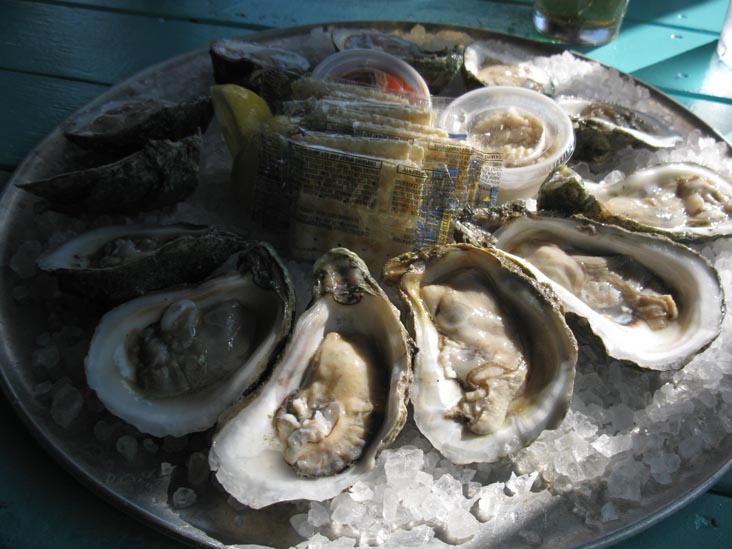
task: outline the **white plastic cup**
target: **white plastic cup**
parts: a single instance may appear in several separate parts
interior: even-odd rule
[[[512,200],[532,198],[536,195],[542,183],[554,169],[567,162],[574,150],[575,140],[570,118],[560,106],[550,98],[540,93],[525,88],[506,86],[493,86],[476,89],[461,96],[449,104],[439,117],[438,125],[453,137],[471,142],[470,130],[474,125],[474,121],[492,113],[514,109],[536,117],[543,123],[545,133],[544,138],[543,149],[536,159],[524,165],[502,167],[498,192],[496,199],[498,203],[504,203]]]

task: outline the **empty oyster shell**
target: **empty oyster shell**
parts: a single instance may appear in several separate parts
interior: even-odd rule
[[[550,284],[561,300],[567,313],[586,319],[590,328],[601,340],[607,354],[617,359],[631,362],[639,367],[656,370],[678,369],[704,349],[719,335],[725,310],[723,291],[716,271],[705,258],[685,246],[659,236],[631,232],[621,228],[593,222],[582,217],[568,218],[527,214],[507,220],[493,235],[496,247],[521,258],[539,281]],[[471,217],[472,223],[480,226],[484,211],[476,210]]]
[[[103,227],[86,232],[68,241],[58,248],[39,258],[37,263],[40,268],[57,276],[62,286],[90,298],[111,301],[124,301],[151,291],[183,283],[193,283],[204,278],[236,251],[243,248],[248,242],[240,235],[208,227],[185,224],[162,226],[126,225]]]
[[[87,382],[110,412],[144,432],[157,436],[178,436],[212,427],[226,408],[255,385],[271,363],[290,333],[295,307],[293,290],[287,273],[272,249],[267,244],[252,242],[248,248],[234,255],[209,279],[198,286],[146,295],[125,303],[107,313],[96,328],[85,362]]]
[[[191,194],[198,184],[199,162],[202,140],[199,133],[176,142],[166,140],[149,142],[139,151],[112,163],[89,169],[64,173],[50,178],[16,185],[20,188],[47,200],[52,210],[73,213],[130,213],[159,208],[177,203]]]
[[[556,427],[565,415],[572,394],[577,351],[576,342],[565,322],[561,307],[550,290],[540,284],[518,263],[499,250],[457,244],[402,255],[388,262],[383,273],[386,280],[399,286],[400,294],[408,306],[419,351],[415,357],[415,372],[411,396],[416,426],[444,456],[456,463],[493,462],[529,444],[545,429]]]
[[[580,214],[597,221],[619,225],[631,230],[659,234],[681,241],[698,241],[732,234],[732,183],[710,169],[694,163],[668,163],[653,166],[637,171],[626,178],[611,184],[598,184],[584,181],[577,173],[567,167],[561,167],[542,185],[536,202],[539,209],[559,211],[565,214]]]
[[[334,496],[355,482],[374,466],[377,454],[394,440],[406,420],[406,394],[411,378],[411,342],[399,319],[399,314],[356,255],[339,247],[327,253],[314,265],[313,301],[297,323],[293,336],[268,382],[237,411],[230,414],[214,437],[209,457],[211,468],[224,488],[239,501],[253,508],[260,508],[276,502],[297,499],[323,500]]]
[[[555,87],[550,75],[542,69],[530,63],[520,61],[516,58],[507,56],[505,52],[500,52],[489,44],[481,41],[476,41],[466,46],[464,54],[464,71],[468,79],[481,86],[514,86],[527,88],[548,95],[553,95]]]
[[[201,97],[196,99],[180,103],[156,99],[113,101],[103,106],[100,112],[91,112],[76,119],[66,129],[64,134],[67,139],[84,148],[127,155],[143,148],[148,141],[166,139],[177,141],[199,132],[205,132],[213,116],[211,101],[209,97]]]
[[[620,105],[592,101],[570,97],[557,99],[558,103],[572,119],[575,133],[576,145],[573,161],[586,161],[595,170],[602,168],[611,160],[616,152],[627,146],[655,150],[672,147],[681,140],[681,137],[673,134],[660,122],[652,116]]]

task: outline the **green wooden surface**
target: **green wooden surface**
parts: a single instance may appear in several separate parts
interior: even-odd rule
[[[167,20],[155,17],[114,13],[64,6],[4,0],[0,4],[3,16],[0,20],[0,36],[14,36],[14,40],[0,40],[0,57],[2,69],[75,79],[101,84],[112,84],[150,65],[187,51],[205,46],[216,38],[246,34],[247,29],[201,24],[180,20]],[[32,39],[41,36],[44,40]]]
[[[3,145],[0,149],[0,168],[14,168],[42,138],[69,115],[105,90],[107,86],[6,70],[0,70],[0,87],[4,103],[13,107],[0,109],[0,141]]]

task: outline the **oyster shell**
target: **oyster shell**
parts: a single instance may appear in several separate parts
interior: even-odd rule
[[[110,412],[144,432],[157,436],[180,436],[192,432],[205,430],[214,425],[223,411],[258,382],[289,335],[294,313],[294,293],[287,273],[272,249],[264,243],[251,242],[248,248],[234,255],[210,278],[198,286],[150,294],[126,302],[104,315],[96,329],[85,361],[86,381]]]
[[[719,335],[725,311],[723,291],[716,271],[706,259],[687,247],[662,237],[631,232],[621,228],[597,223],[581,217],[567,218],[527,214],[507,220],[493,235],[496,247],[521,258],[539,281],[550,285],[561,300],[567,313],[586,319],[590,329],[599,337],[608,355],[649,370],[677,370],[709,345]],[[482,210],[475,210],[471,222],[481,226]]]
[[[126,225],[103,227],[86,232],[68,241],[61,246],[39,258],[37,263],[40,268],[57,276],[62,286],[90,298],[111,301],[124,301],[151,291],[183,283],[193,283],[204,278],[236,251],[249,243],[240,235],[208,227],[185,224],[162,226]]]
[[[209,50],[216,83],[220,84],[231,83],[240,85],[250,89],[262,97],[271,105],[277,107],[281,101],[291,96],[291,83],[308,73],[311,67],[308,59],[293,51],[230,38],[213,41]]]
[[[555,87],[550,75],[541,68],[513,57],[507,57],[507,53],[502,53],[488,43],[480,41],[474,41],[465,48],[463,66],[466,78],[474,83],[473,87],[482,86],[514,86],[527,88],[548,95],[553,95]]]
[[[132,213],[159,208],[174,204],[184,199],[194,191],[198,183],[199,163],[202,141],[200,133],[175,142],[167,140],[150,141],[139,151],[112,163],[89,169],[69,172],[46,179],[16,185],[22,189],[47,200],[51,209],[71,213]]]
[[[572,119],[575,133],[576,145],[573,161],[587,161],[594,170],[602,168],[611,160],[616,152],[625,147],[642,148],[653,150],[672,147],[681,140],[680,136],[672,134],[664,125],[652,116],[620,105],[591,101],[569,97],[557,99],[558,103]]]
[[[113,152],[123,156],[128,155],[144,147],[148,141],[166,139],[177,141],[199,132],[205,132],[213,116],[213,108],[209,97],[201,97],[186,102],[178,103],[156,99],[113,101],[103,106],[101,112],[88,113],[74,120],[66,129],[64,135],[70,141],[84,148],[105,152]]]
[[[394,34],[374,30],[341,28],[333,31],[332,36],[333,42],[337,50],[341,51],[349,49],[377,49],[398,57],[402,59],[417,70],[427,83],[431,93],[436,94],[446,87],[459,72],[463,62],[463,54],[464,46],[457,44],[440,44],[439,49],[434,49],[427,44],[421,45]]]
[[[411,342],[399,319],[399,314],[356,255],[342,247],[325,254],[314,266],[313,300],[296,325],[292,338],[268,382],[238,411],[229,414],[214,437],[209,457],[211,468],[224,488],[239,501],[253,508],[260,508],[281,501],[299,499],[323,500],[334,496],[353,483],[374,466],[377,454],[394,440],[406,420],[406,395],[411,378]]]
[[[732,234],[732,183],[711,169],[692,163],[667,163],[648,167],[632,174],[625,179],[609,184],[598,184],[584,181],[577,173],[567,167],[560,167],[541,187],[537,200],[538,209],[552,210],[568,214],[580,214],[597,221],[619,225],[631,230],[660,234],[681,241],[698,241]]]
[[[455,463],[493,462],[529,444],[545,429],[556,427],[565,415],[572,394],[577,348],[573,335],[565,323],[562,310],[551,291],[541,285],[518,263],[499,250],[457,244],[402,255],[388,262],[383,273],[387,281],[399,285],[400,294],[409,307],[419,353],[415,356],[415,371],[411,397],[416,425],[441,453]]]

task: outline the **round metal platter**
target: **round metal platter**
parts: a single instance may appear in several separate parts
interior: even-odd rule
[[[11,404],[51,455],[100,496],[176,538],[197,546],[218,547],[233,545],[288,547],[304,541],[290,525],[289,518],[307,507],[297,503],[277,504],[258,511],[227,502],[227,494],[209,482],[196,487],[196,504],[177,510],[171,501],[176,488],[186,485],[186,461],[193,451],[207,454],[211,433],[194,434],[182,439],[152,439],[110,416],[85,383],[82,361],[90,334],[82,335],[75,361],[44,375],[31,365],[36,338],[48,330],[49,317],[40,300],[19,300],[8,290],[0,297],[0,379]],[[526,544],[517,533],[541,522],[542,544],[548,547],[599,547],[613,543],[663,518],[708,488],[723,474],[732,452],[732,438],[728,435],[715,447],[699,456],[693,464],[675,471],[672,483],[658,488],[640,505],[623,506],[618,520],[588,526],[571,512],[572,502],[556,497],[558,509],[544,509],[541,516],[522,515],[513,528],[498,530],[488,521],[466,547],[517,546]],[[0,202],[0,246],[6,265],[23,241],[47,239],[52,231],[64,228],[48,222],[37,223],[35,200],[14,185],[60,173],[66,144],[60,128],[55,130],[29,155],[10,180]],[[110,100],[137,97],[159,97],[178,100],[205,94],[213,80],[208,50],[200,49],[156,65],[112,88],[73,116],[96,110]],[[297,27],[248,35],[245,39],[297,51],[315,63],[334,51],[330,33],[335,28],[360,28],[409,31],[414,23],[364,22]],[[66,428],[60,426],[51,415],[48,397],[38,393],[38,385],[45,381],[55,382],[60,376],[65,376],[84,396],[83,410]],[[722,143],[724,139],[686,109],[664,95],[629,76],[622,75],[630,83],[649,90],[650,101],[662,117],[672,121],[672,130],[684,137],[696,129]],[[221,136],[215,123],[206,134],[201,186],[207,190],[219,188],[205,200],[217,200],[228,180],[228,159],[220,154]],[[443,30],[461,31],[473,39],[497,41],[521,58],[553,55],[562,51],[547,45],[478,29],[426,24],[428,34]],[[115,447],[116,438],[129,433],[140,441],[137,459],[129,462]],[[9,290],[19,285],[41,288],[48,280],[23,281],[8,268],[2,270],[2,286]],[[230,224],[237,216],[236,210],[221,214],[220,224]],[[91,318],[75,319],[93,331],[95,311],[90,313]],[[94,428],[102,420],[112,432],[101,436]],[[198,191],[191,201],[202,200],[207,193]],[[58,216],[55,221],[63,224],[64,216]],[[307,301],[307,296],[299,296],[300,303]]]

